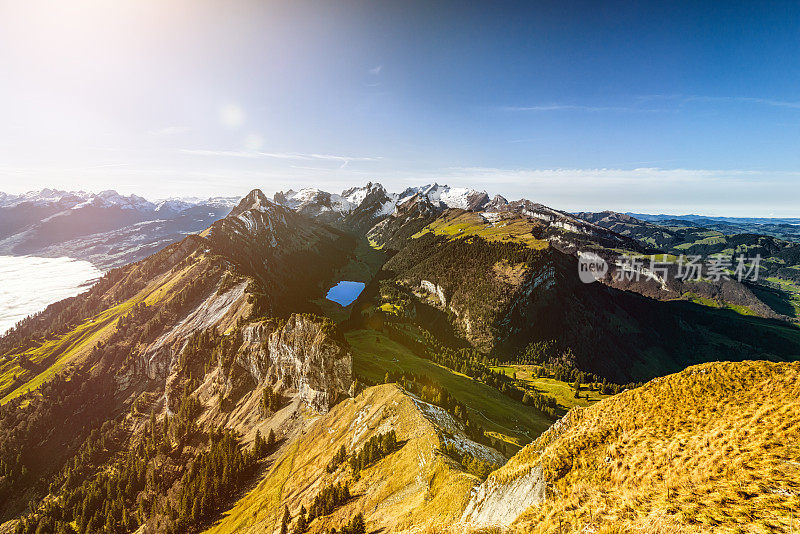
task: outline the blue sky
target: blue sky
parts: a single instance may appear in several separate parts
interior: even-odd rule
[[[186,2],[171,0],[0,3],[0,72],[0,191],[17,192],[44,187],[135,192],[149,197],[235,195],[259,186],[266,191],[311,186],[334,190],[376,179],[392,189],[433,181],[482,189],[512,198],[525,197],[563,209],[800,217],[800,5],[796,3],[494,2],[468,6],[442,2]]]

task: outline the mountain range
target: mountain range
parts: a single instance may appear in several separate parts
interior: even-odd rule
[[[800,334],[793,305],[798,244],[771,235],[705,235],[713,230],[677,228],[610,212],[571,214],[536,203],[434,184],[393,194],[372,183],[336,194],[313,189],[279,191],[271,199],[257,188],[235,203],[222,199],[157,204],[108,192],[95,195],[54,192],[0,199],[5,235],[0,242],[12,254],[67,251],[108,270],[86,293],[50,305],[0,337],[0,523],[0,533],[131,532],[440,532],[791,532],[799,499]],[[679,253],[765,253],[766,280],[680,280],[673,276]],[[660,276],[640,266],[636,277],[619,277],[622,257],[671,257]],[[579,259],[586,251],[604,259],[609,268],[594,284],[580,281]],[[342,279],[365,284],[354,303],[344,307],[324,297]]]
[[[157,202],[150,202],[136,195],[124,196],[114,191],[106,191],[97,194],[46,189],[21,195],[0,194],[0,255],[34,255],[48,257],[66,256],[89,261],[99,268],[105,270],[139,260],[192,233],[197,233],[228,213],[238,200],[234,198],[186,199],[168,199]]]

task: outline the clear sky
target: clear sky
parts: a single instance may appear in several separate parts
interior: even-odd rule
[[[374,180],[394,189],[434,181],[539,201],[560,209],[800,217],[800,2],[580,2],[474,3],[419,2],[124,0],[0,1],[0,190],[13,193],[46,187],[134,192],[147,197],[237,195],[259,186],[266,191],[313,186],[333,191]]]

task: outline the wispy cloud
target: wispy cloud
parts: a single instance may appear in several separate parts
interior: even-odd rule
[[[332,161],[340,162],[345,165],[351,162],[362,161],[360,162],[377,161],[383,159],[380,157],[366,156],[354,156],[311,153],[307,153],[285,152],[281,153],[245,150],[234,151],[218,150],[193,149],[181,149],[182,153],[205,156],[242,158],[255,159],[266,158],[286,160],[303,160],[307,161],[311,160]]]
[[[502,111],[515,112],[547,112],[574,111],[594,113],[609,112],[636,113],[669,112],[687,104],[697,103],[718,104],[738,104],[757,105],[790,109],[800,109],[800,101],[795,101],[753,97],[731,96],[685,95],[662,95],[656,94],[638,96],[628,105],[617,106],[562,103],[552,103],[515,106],[503,106],[498,109]],[[659,107],[648,106],[644,103],[660,103]]]
[[[369,73],[373,75],[378,75],[383,69],[383,65],[381,64],[369,69]]]
[[[693,95],[682,98],[686,102],[698,102],[721,103],[735,103],[752,104],[793,109],[800,109],[800,101],[788,101],[765,98],[726,96],[703,96]]]
[[[500,108],[502,111],[517,112],[542,112],[565,111],[602,112],[655,112],[663,110],[645,108],[633,106],[598,106],[552,103],[554,104],[548,104],[524,106],[504,106]]]

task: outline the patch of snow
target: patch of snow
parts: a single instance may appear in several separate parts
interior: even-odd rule
[[[381,207],[376,214],[377,217],[392,215],[396,210],[397,202],[396,198],[393,194]]]

